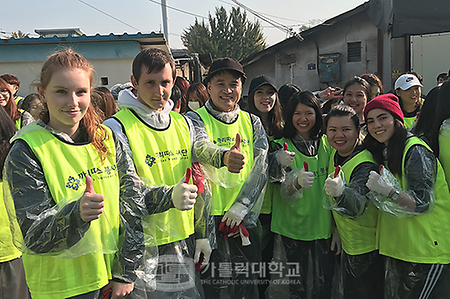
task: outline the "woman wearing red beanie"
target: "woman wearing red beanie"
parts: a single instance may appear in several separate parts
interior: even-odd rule
[[[387,166],[381,171],[381,175],[374,171],[370,173],[367,186],[371,191],[368,195],[381,211],[377,229],[378,235],[379,253],[386,256],[385,298],[447,298],[450,293],[450,285],[445,282],[449,279],[450,245],[450,195],[441,165],[425,142],[407,131],[397,97],[391,94],[386,94],[377,97],[367,104],[364,112],[369,134],[365,138],[364,145],[372,154],[376,162]]]

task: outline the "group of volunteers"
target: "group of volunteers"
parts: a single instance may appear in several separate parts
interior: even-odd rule
[[[288,83],[278,89],[274,80],[266,75],[257,76],[250,81],[246,107],[238,106],[247,77],[241,64],[233,58],[219,58],[212,63],[203,82],[190,85],[176,74],[175,62],[168,52],[148,47],[133,59],[131,81],[117,93],[94,87],[94,70],[86,59],[70,49],[56,51],[44,62],[36,88],[39,93],[15,100],[14,76],[0,78],[0,158],[2,199],[0,206],[0,298],[73,298],[86,299],[109,298],[250,298],[450,298],[450,258],[450,157],[443,148],[450,142],[450,81],[444,81],[423,99],[418,74],[407,73],[397,78],[393,93],[383,94],[382,82],[372,73],[350,79],[341,90],[331,88],[314,93]],[[288,283],[276,282],[275,267]]]

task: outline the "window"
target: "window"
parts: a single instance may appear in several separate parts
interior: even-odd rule
[[[347,52],[348,62],[357,62],[361,61],[361,42],[353,42],[351,43],[347,43]]]

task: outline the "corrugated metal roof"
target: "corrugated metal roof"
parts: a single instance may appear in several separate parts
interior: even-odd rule
[[[37,38],[31,37],[20,38],[0,39],[0,46],[4,45],[19,44],[28,44],[32,43],[36,44],[43,43],[49,43],[72,42],[76,43],[85,42],[89,42],[127,40],[137,41],[143,44],[166,44],[163,33],[157,33],[153,32],[149,34],[144,34],[140,32],[136,34],[131,34],[125,33],[121,35],[117,35],[112,33],[108,35],[102,35],[98,34],[90,36],[86,35],[78,36],[74,36],[60,37],[56,36],[50,37],[41,37],[43,36]]]

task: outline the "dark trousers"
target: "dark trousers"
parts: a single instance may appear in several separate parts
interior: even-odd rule
[[[0,299],[24,299],[31,298],[25,278],[25,274],[22,259],[21,257],[14,259],[6,262],[0,263]]]
[[[282,236],[282,241],[285,249],[287,261],[289,263],[298,264],[300,272],[300,279],[296,279],[294,283],[289,283],[289,294],[291,299],[307,299],[308,289],[311,289],[313,299],[330,299],[331,297],[332,282],[334,271],[335,255],[331,252],[330,247],[331,239],[322,239],[311,241],[301,241]],[[307,286],[307,279],[309,271],[309,266],[310,258],[312,261],[312,271],[313,277],[311,286]]]
[[[262,262],[267,265],[273,258],[274,244],[274,238],[275,234],[271,230],[271,214],[260,214],[259,218],[261,223],[262,229],[262,236],[261,240],[262,250]],[[259,277],[261,283],[258,284],[259,292],[259,299],[263,299],[267,298],[265,292],[269,285],[270,275],[267,274],[263,276],[261,274]]]
[[[386,257],[385,297],[387,299],[401,298],[402,299],[441,299],[450,298],[450,264],[423,264],[407,262],[396,259],[390,257]]]
[[[341,268],[339,269],[342,277],[343,283],[344,299],[359,299],[363,298],[372,299],[379,299],[383,298],[384,270],[384,256],[379,255],[378,251],[373,251],[368,253],[357,255],[349,255],[342,251],[341,256]]]
[[[202,271],[201,277],[205,294],[205,298],[212,299],[226,298],[241,299],[253,299],[258,298],[258,289],[257,284],[251,283],[258,280],[258,274],[251,272],[252,265],[261,263],[261,227],[258,220],[258,225],[254,227],[246,227],[250,236],[251,245],[247,246],[242,246],[241,237],[224,239],[224,234],[218,231],[218,229],[222,216],[214,216],[217,235],[217,248],[213,249],[210,262],[207,268]]]

